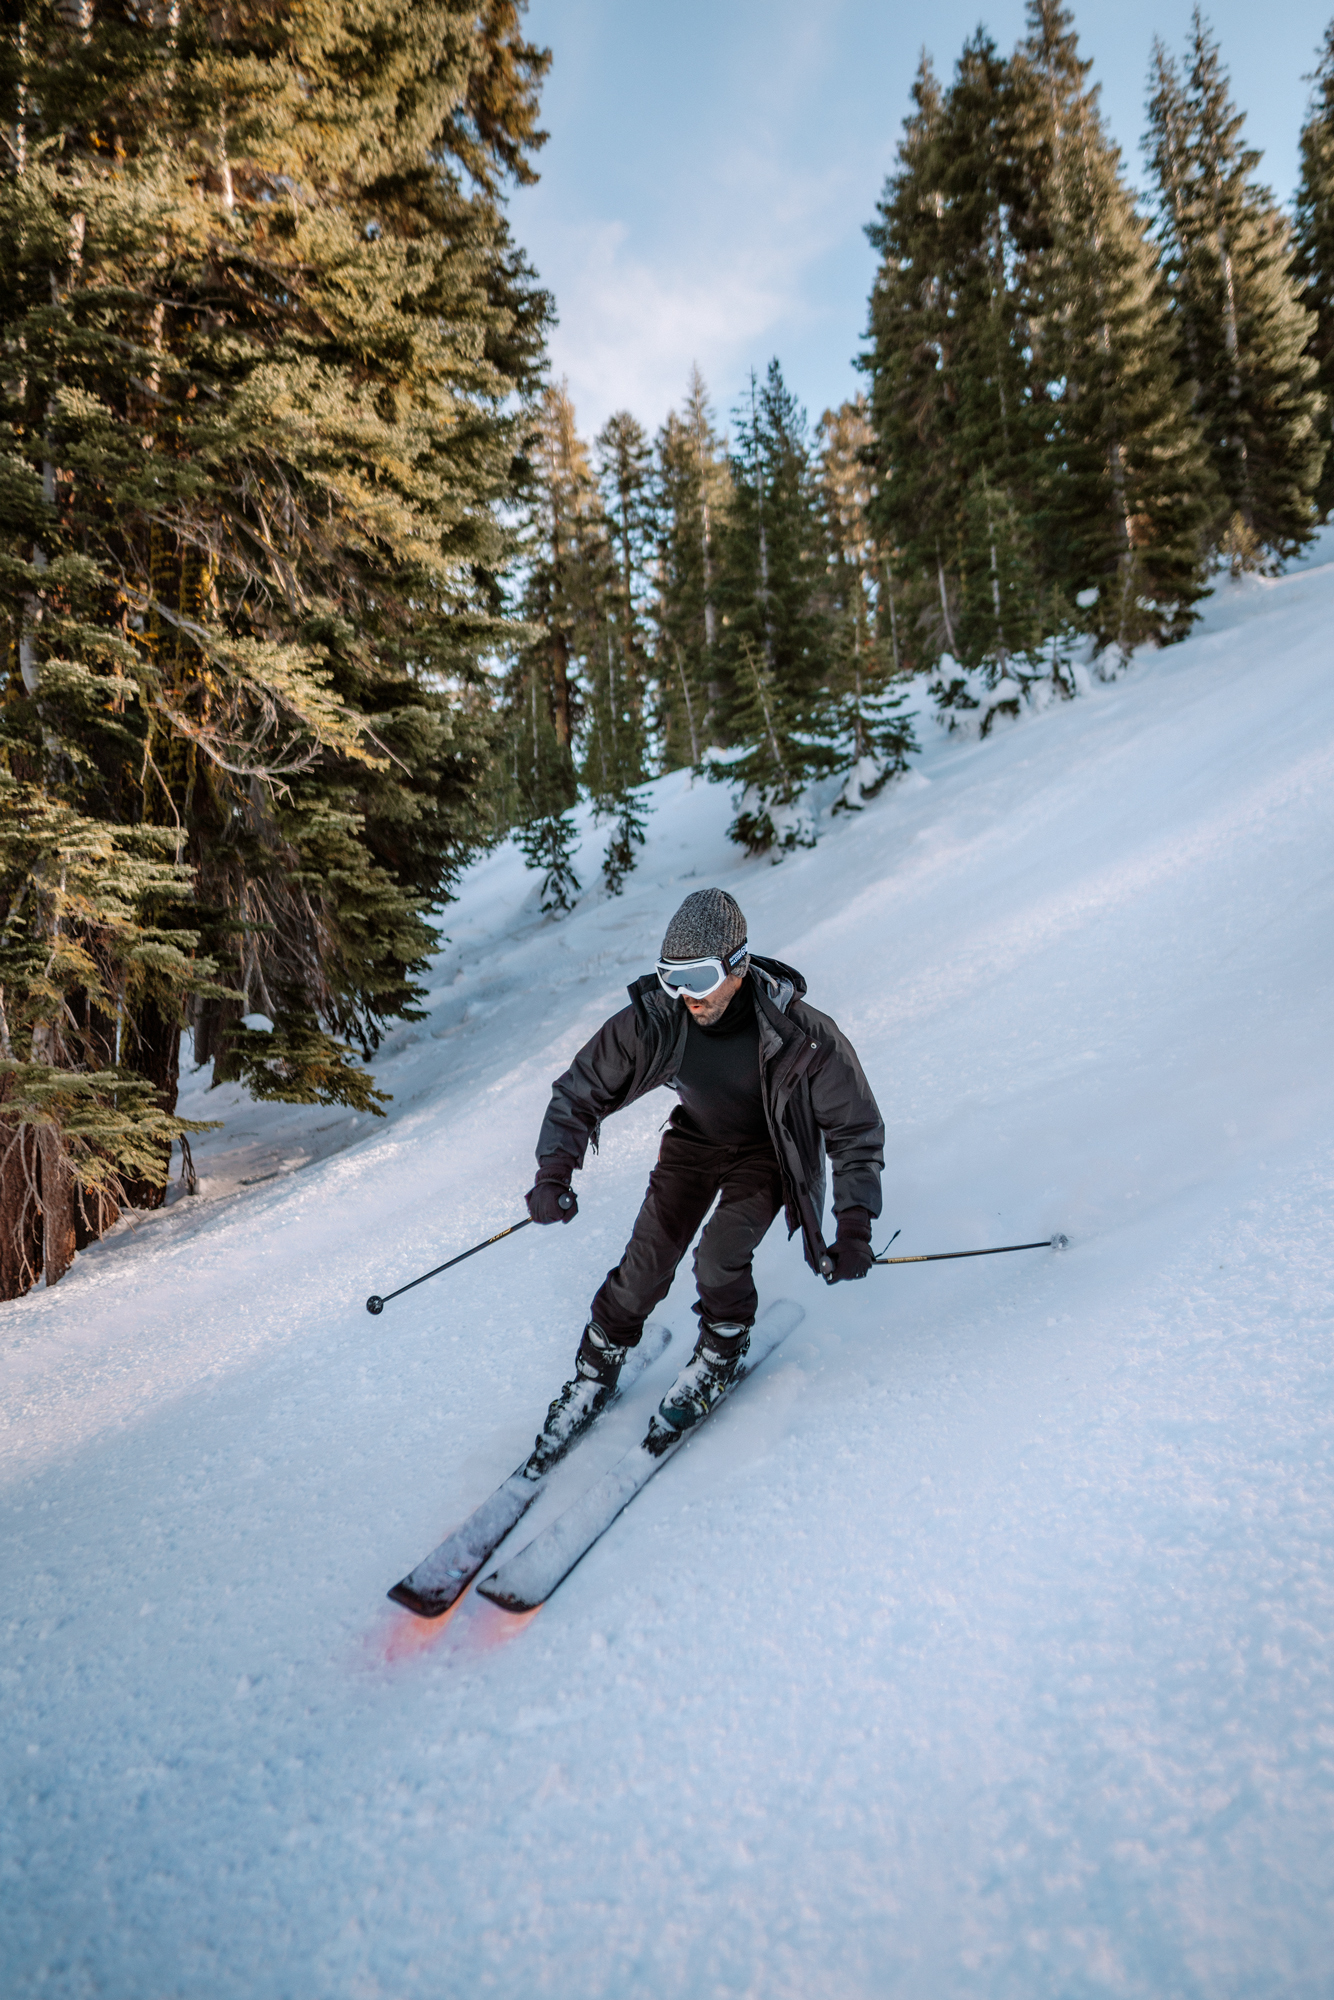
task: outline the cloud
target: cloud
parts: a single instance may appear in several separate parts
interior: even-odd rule
[[[635,253],[625,223],[607,222],[580,230],[564,258],[558,297],[560,323],[550,341],[553,373],[567,377],[583,429],[596,429],[614,409],[628,408],[655,427],[681,399],[691,363],[696,361],[715,393],[728,394],[733,386],[736,354],[764,346],[765,337],[794,305],[791,274],[760,254],[725,261],[712,254],[664,259]]]
[[[820,177],[785,173],[760,151],[739,148],[726,163],[713,160],[707,182],[665,222],[658,216],[634,228],[624,217],[609,216],[554,230],[536,250],[543,277],[555,293],[560,322],[549,341],[553,374],[567,377],[583,431],[592,433],[616,409],[629,408],[653,429],[682,398],[691,364],[697,362],[722,411],[741,390],[748,372],[851,305],[815,282],[820,262],[850,251],[861,262],[859,228],[864,197],[846,168]],[[859,328],[850,319],[844,337],[850,352]]]

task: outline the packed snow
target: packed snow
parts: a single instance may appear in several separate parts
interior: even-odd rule
[[[1334,564],[1219,589],[1196,636],[1068,702],[952,737],[923,715],[915,768],[858,813],[819,813],[820,844],[771,866],[728,845],[729,795],[680,772],[654,785],[648,849],[619,899],[596,886],[606,829],[585,825],[578,909],[552,921],[511,846],[474,865],[446,919],[423,1021],[398,1026],[376,1062],[390,1117],[256,1104],[191,1077],[182,1108],[226,1122],[195,1145],[202,1184],[82,1255],[61,1285],[2,1308],[4,1816],[0,1824],[0,1983],[6,1994],[257,2000],[542,1995],[613,1999],[1320,1995],[1334,1992],[1334,1235],[1330,972],[1334,885]],[[756,1259],[762,1298],[799,1301],[804,1323],[640,1497],[540,1612],[519,1620],[470,1595],[442,1622],[417,1621],[383,1594],[520,1461],[571,1358],[591,1293],[627,1236],[671,1099],[661,1092],[608,1124],[570,1228],[529,1229],[368,1316],[363,1304],[519,1217],[550,1080],[648,966],[679,899],[713,881],[739,897],[756,948],[796,964],[860,1050],[889,1126],[882,1242],[908,1255],[1068,1234],[1069,1250],[877,1270],[858,1286],[823,1287],[777,1226]],[[636,1438],[692,1337],[688,1266],[662,1309],[674,1346],[555,1479],[507,1548],[520,1546]]]

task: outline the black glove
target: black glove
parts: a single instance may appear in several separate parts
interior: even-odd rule
[[[852,1207],[839,1212],[836,1242],[829,1251],[830,1270],[827,1277],[829,1283],[864,1278],[873,1266],[874,1257],[871,1245],[871,1219],[868,1211],[861,1207]]]
[[[578,1212],[577,1198],[570,1187],[570,1177],[576,1163],[563,1154],[554,1154],[539,1160],[537,1177],[534,1185],[524,1197],[532,1221],[543,1225],[571,1221]]]

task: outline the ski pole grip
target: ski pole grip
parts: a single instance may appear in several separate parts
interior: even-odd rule
[[[571,1194],[567,1192],[562,1192],[558,1198],[558,1207],[563,1210],[567,1210],[573,1205],[573,1198]]]

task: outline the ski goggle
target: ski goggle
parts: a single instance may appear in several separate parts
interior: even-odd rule
[[[748,944],[744,942],[738,949],[726,957],[712,956],[684,961],[658,961],[656,969],[659,980],[665,991],[676,998],[686,993],[695,998],[705,998],[716,992],[744,961],[748,951]]]

